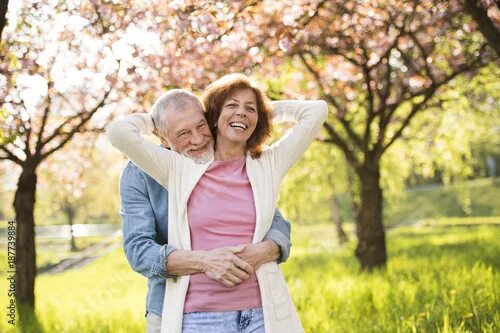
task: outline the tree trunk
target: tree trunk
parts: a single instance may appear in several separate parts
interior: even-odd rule
[[[34,211],[37,177],[35,172],[36,167],[27,163],[23,168],[22,172],[19,178],[15,195],[14,206],[17,224],[16,243],[16,302],[20,305],[19,309],[25,308],[33,310],[35,305],[34,284],[35,286],[36,268],[35,233],[34,226]],[[22,321],[23,314],[20,314]]]
[[[6,15],[8,7],[8,0],[2,0],[4,1],[0,1],[0,41],[3,30],[7,23],[6,19]]]
[[[370,270],[380,267],[385,267],[387,256],[386,252],[385,235],[382,219],[382,211],[383,197],[382,190],[380,186],[380,167],[378,163],[373,163],[370,165],[366,165],[357,171],[361,182],[360,206],[357,216],[357,226],[356,231],[358,239],[358,244],[355,252],[363,270]]]
[[[72,252],[76,252],[78,250],[75,239],[73,225],[74,223],[75,211],[70,202],[66,201],[64,204],[64,208],[63,211],[65,212],[69,226],[70,226],[70,249]]]
[[[359,213],[360,206],[359,201],[358,195],[359,191],[359,182],[357,178],[356,179],[356,174],[353,172],[351,168],[349,168],[347,175],[348,180],[349,190],[352,200],[351,206],[351,210],[353,218],[355,219]]]
[[[339,244],[342,245],[348,241],[348,238],[342,226],[343,220],[340,210],[337,197],[334,195],[332,195],[329,201],[330,201],[330,206],[332,217],[332,219],[336,227],[337,235],[338,236]]]
[[[495,50],[497,56],[500,56],[500,32],[495,25],[493,21],[488,15],[487,8],[484,8],[480,1],[474,0],[465,0],[464,4],[466,9],[472,17],[477,24],[482,34],[488,42],[491,47]],[[498,2],[496,5],[498,8]],[[495,6],[493,3],[492,6]]]

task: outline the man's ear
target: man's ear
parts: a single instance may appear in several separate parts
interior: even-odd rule
[[[153,134],[159,139],[160,139],[161,144],[166,148],[170,148],[170,144],[169,146],[168,141],[166,135],[162,133],[157,129],[155,127],[155,131],[154,129]]]
[[[163,147],[171,149],[170,148],[170,144],[169,144],[167,139],[165,135],[163,135],[160,134],[156,136],[160,139],[162,146],[163,144]]]
[[[171,149],[170,146],[166,140],[160,139],[161,143],[164,148]]]

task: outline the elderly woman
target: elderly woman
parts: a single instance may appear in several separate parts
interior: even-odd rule
[[[270,227],[282,180],[288,170],[303,154],[319,130],[327,115],[327,104],[322,101],[279,101],[271,104],[272,116],[264,95],[246,76],[239,74],[230,74],[210,84],[203,96],[207,122],[198,126],[208,126],[215,139],[215,151],[213,158],[197,163],[177,153],[163,149],[141,137],[141,132],[147,134],[155,130],[153,119],[160,119],[158,113],[163,111],[153,107],[153,115],[135,114],[111,123],[107,136],[114,146],[124,153],[136,164],[169,190],[169,221],[176,221],[169,225],[169,242],[178,248],[188,250],[201,250],[250,242],[260,242]],[[303,331],[283,277],[277,264],[271,261],[257,269],[254,276],[232,288],[227,288],[202,274],[183,276],[176,280],[168,280],[162,318],[162,332],[260,332],[275,333]],[[271,131],[270,117],[275,121],[294,121],[298,124],[287,132],[285,136],[268,148],[263,146]],[[249,316],[247,321],[241,321],[241,316]]]

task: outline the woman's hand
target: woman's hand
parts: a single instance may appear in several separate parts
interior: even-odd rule
[[[251,265],[238,257],[238,254],[244,250],[245,245],[239,245],[241,246],[229,247],[225,247],[207,251],[202,255],[203,269],[202,269],[205,274],[212,279],[219,282],[227,287],[233,287],[247,280],[254,272],[254,270]]]

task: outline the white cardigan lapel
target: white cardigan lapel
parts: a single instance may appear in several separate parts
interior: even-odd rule
[[[188,201],[194,188],[207,169],[209,168],[213,161],[213,160],[204,164],[197,164],[190,168],[186,168],[189,175],[183,179],[189,179],[190,182],[186,184],[186,186],[181,193],[180,203],[179,207],[183,207],[179,211],[178,219],[179,223],[177,223],[179,230],[180,242],[183,250],[191,250],[190,232],[189,223],[187,216],[187,207]]]
[[[256,173],[257,169],[254,164],[258,162],[251,158],[250,154],[247,154],[246,161],[246,170],[251,186],[254,199],[256,219],[255,229],[253,238],[252,243],[256,243],[261,242],[267,231],[263,229],[262,222],[262,204],[259,195],[257,177]]]

